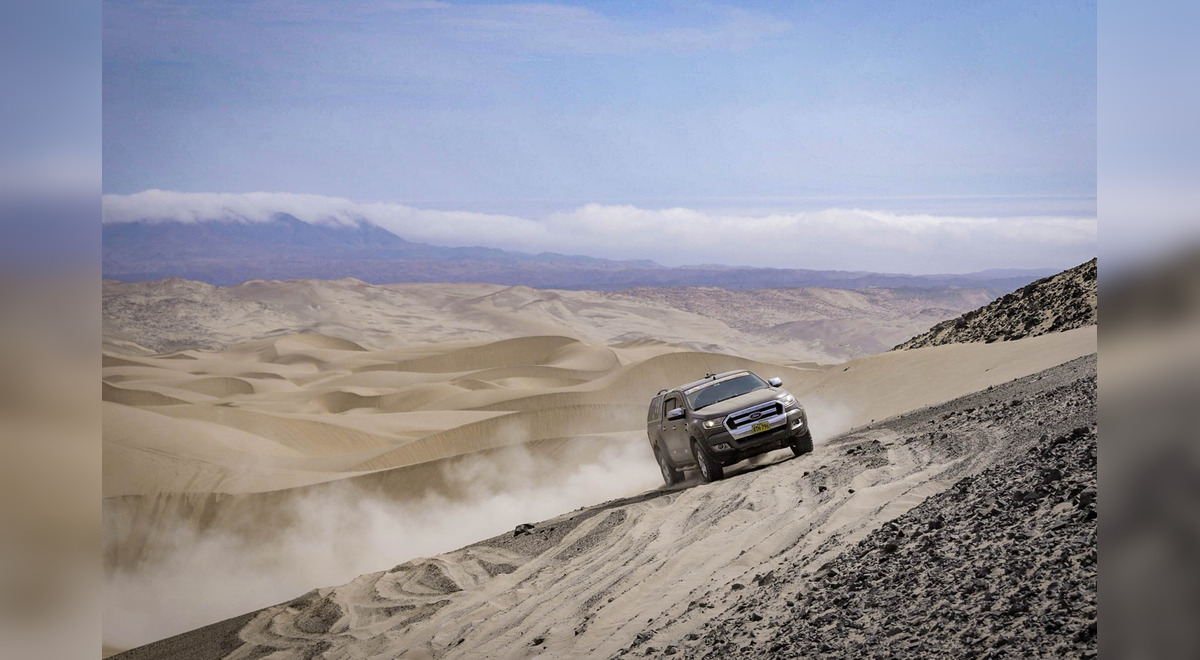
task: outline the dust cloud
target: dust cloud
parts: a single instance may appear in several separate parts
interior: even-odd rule
[[[603,449],[581,448],[551,457],[517,446],[487,455],[470,455],[448,463],[444,475],[460,497],[453,500],[431,495],[408,503],[374,498],[351,486],[330,489],[299,499],[279,518],[299,521],[266,541],[252,541],[230,533],[198,533],[183,521],[168,535],[163,559],[134,572],[114,570],[105,577],[104,643],[111,648],[130,648],[299,596],[312,588],[345,583],[360,575],[385,570],[413,558],[436,555],[513,529],[517,524],[540,521],[585,506],[640,493],[661,486],[660,475],[641,433],[634,432],[595,440],[607,444]]]
[[[806,397],[801,400],[808,415],[810,428],[812,432],[814,443],[818,445],[823,444],[834,437],[851,429],[853,425],[854,413],[851,408],[840,402],[826,400],[814,397]]]

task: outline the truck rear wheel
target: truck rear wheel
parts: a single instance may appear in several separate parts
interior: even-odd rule
[[[654,447],[654,454],[666,486],[671,486],[679,482],[682,476],[681,472],[672,466],[658,447]]]

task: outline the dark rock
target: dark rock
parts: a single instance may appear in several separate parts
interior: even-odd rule
[[[1044,483],[1049,484],[1061,480],[1062,476],[1062,472],[1057,468],[1052,467],[1041,470],[1041,478]]]
[[[774,571],[770,571],[765,574],[755,576],[753,580],[756,585],[760,586],[765,586],[775,582],[776,579]]]

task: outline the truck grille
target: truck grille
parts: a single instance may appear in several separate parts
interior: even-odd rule
[[[729,415],[726,420],[726,425],[729,430],[734,431],[744,426],[748,426],[771,417],[783,414],[785,408],[779,401],[775,401],[738,411]]]

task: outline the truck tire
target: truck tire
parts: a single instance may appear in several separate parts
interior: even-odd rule
[[[701,448],[700,444],[694,439],[691,440],[691,450],[699,466],[701,475],[705,482],[713,482],[723,479],[724,475],[722,466],[709,456],[707,452]]]
[[[790,445],[791,452],[797,457],[813,451],[813,441],[811,431],[807,430],[804,435],[794,439]]]
[[[672,466],[657,446],[655,446],[653,451],[666,486],[671,486],[679,482],[682,476],[681,472]]]

